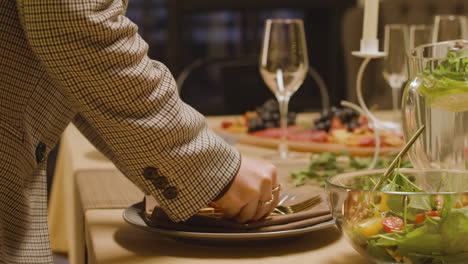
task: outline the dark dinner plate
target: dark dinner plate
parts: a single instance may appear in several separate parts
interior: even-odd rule
[[[196,232],[190,232],[173,230],[151,227],[146,224],[142,217],[143,203],[137,203],[125,209],[123,216],[124,220],[131,225],[149,232],[175,239],[193,242],[253,242],[271,240],[286,239],[297,238],[322,229],[329,228],[334,226],[334,221],[332,220],[315,225],[303,228],[280,231],[268,232],[238,233],[218,233]]]

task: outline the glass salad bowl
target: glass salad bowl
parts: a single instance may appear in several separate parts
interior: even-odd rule
[[[468,171],[461,171],[437,169],[398,169],[399,176],[395,177],[379,191],[372,191],[373,187],[385,170],[362,171],[335,175],[327,179],[327,189],[329,196],[329,202],[335,222],[346,238],[357,251],[378,263],[421,263],[468,263]]]

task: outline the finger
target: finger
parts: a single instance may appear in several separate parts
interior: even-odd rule
[[[222,212],[223,216],[223,218],[231,219],[238,215],[241,210],[241,208],[234,208],[231,207],[227,208],[223,208]]]
[[[265,181],[265,185],[264,183],[262,187],[261,197],[257,211],[256,216],[255,214],[254,220],[258,220],[264,218],[264,216],[268,216],[274,208],[278,202],[278,198],[277,191],[275,193],[273,190],[277,185],[277,174],[276,167],[272,166],[268,172],[270,176],[271,181]],[[264,204],[265,201],[270,201],[270,203],[268,204]]]
[[[273,196],[274,196],[273,201],[270,206],[269,210],[263,215],[259,218],[255,220],[262,220],[268,217],[270,214],[278,204],[280,199],[279,200],[280,194],[280,189],[277,190],[272,192]]]
[[[253,220],[254,217],[256,213],[258,205],[258,199],[253,199],[241,209],[239,214],[234,218],[237,222],[241,223],[245,223],[249,221]]]
[[[217,201],[217,203],[222,209],[222,213],[224,218],[229,218],[229,219],[233,218],[237,215],[238,215],[242,208],[242,203],[229,197],[223,197],[223,198]]]
[[[274,200],[274,196],[272,193],[272,183],[270,182],[266,182],[266,183],[262,185],[261,193],[261,197],[259,201],[258,206],[256,213],[254,217],[254,220],[258,220],[264,216],[265,214],[269,214],[271,211],[271,204]]]

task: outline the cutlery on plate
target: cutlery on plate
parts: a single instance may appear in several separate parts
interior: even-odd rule
[[[302,211],[307,210],[321,203],[322,201],[321,197],[317,195],[311,198],[293,205],[287,206],[280,205],[276,207],[273,211],[273,213],[280,214],[282,215],[287,214],[296,213]]]
[[[280,202],[279,200],[278,205],[281,205],[288,200],[293,200],[295,199],[295,195],[281,193],[280,196]]]
[[[271,214],[272,216],[277,215],[282,215],[300,212],[311,208],[321,203],[322,201],[321,197],[317,195],[311,198],[301,202],[288,206],[279,205],[275,208]],[[222,213],[219,209],[209,208],[205,208],[200,210],[198,214],[217,218],[222,217]],[[279,202],[282,203],[290,198],[286,194]]]

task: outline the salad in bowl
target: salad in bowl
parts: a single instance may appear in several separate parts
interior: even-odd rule
[[[395,169],[391,175],[378,189],[374,190],[376,185],[382,177],[384,170],[363,171],[340,174],[327,178],[327,189],[329,193],[329,200],[334,218],[338,226],[355,249],[378,263],[404,263],[408,264],[441,263],[468,263],[468,171],[461,171],[437,169]]]

